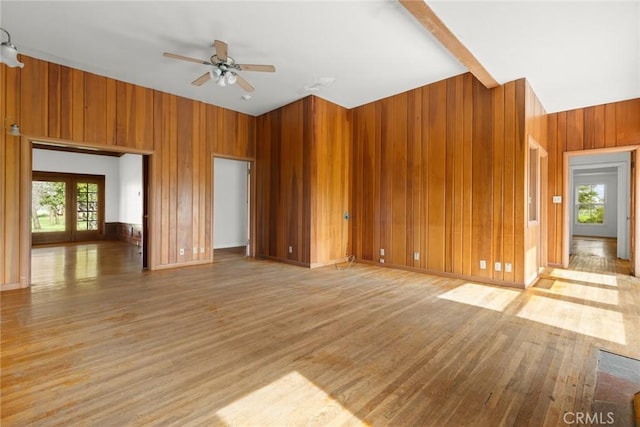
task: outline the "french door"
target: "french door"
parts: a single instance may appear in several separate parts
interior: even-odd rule
[[[96,240],[102,238],[104,234],[104,175],[86,175],[63,173],[41,172],[33,172],[32,183],[31,227],[33,244],[57,243]]]

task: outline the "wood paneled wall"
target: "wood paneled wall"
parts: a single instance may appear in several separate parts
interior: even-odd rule
[[[547,117],[547,133],[549,160],[549,171],[548,190],[549,198],[553,195],[562,195],[564,202],[568,201],[568,195],[564,194],[564,170],[563,157],[565,152],[640,145],[640,98],[584,108],[550,114]],[[546,234],[549,251],[549,263],[555,265],[562,265],[563,237],[564,233],[563,204],[553,204],[549,203],[547,211],[549,220],[549,226]]]
[[[17,245],[29,246],[28,226],[20,228],[19,202],[29,196],[21,191],[20,178],[30,166],[30,140],[63,141],[108,149],[150,154],[150,201],[150,268],[159,268],[210,261],[212,257],[212,155],[219,155],[252,160],[255,154],[255,118],[247,115],[36,59],[23,56],[24,69],[12,69],[0,64],[2,96],[2,116],[15,118],[24,136],[20,139],[8,136],[3,128],[0,147],[3,183],[1,196],[3,233],[0,239],[0,275],[4,289],[26,284],[20,276],[21,266],[17,260],[18,252],[28,263],[28,249]],[[184,255],[180,255],[180,248],[184,248]]]
[[[349,211],[350,192],[351,114],[348,110],[313,96],[303,99],[258,117],[256,126],[257,154],[257,214],[258,230],[257,255],[284,260],[311,267],[328,263],[344,257],[349,250],[349,224],[342,216]]]
[[[483,278],[490,281],[521,286],[524,282],[524,244],[525,80],[519,80],[491,90],[487,89],[468,73],[359,107],[354,110],[353,243],[354,252],[359,259],[376,262],[382,258],[389,265],[460,276]],[[494,271],[494,262],[512,263],[512,272]],[[480,269],[480,260],[486,260],[487,270]]]

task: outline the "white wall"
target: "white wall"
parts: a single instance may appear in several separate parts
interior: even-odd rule
[[[576,189],[578,185],[593,184],[605,184],[605,216],[603,224],[578,224],[575,203],[572,206],[573,234],[583,236],[610,237],[617,238],[617,216],[618,196],[617,173],[608,173],[606,174],[575,174],[573,181],[574,186],[573,190],[574,198],[577,193]]]
[[[32,171],[58,172],[99,175],[105,175],[105,222],[118,222],[120,210],[120,188],[119,161],[118,157],[96,155],[37,149],[33,149],[33,156]]]
[[[143,206],[143,188],[142,165],[142,155],[126,154],[119,158],[119,180],[120,184],[119,193],[120,206],[119,213],[119,222],[135,224],[142,224]]]
[[[247,228],[248,220],[247,187],[247,162],[218,158],[214,158],[214,165],[214,249],[232,247],[246,246],[248,242]]]

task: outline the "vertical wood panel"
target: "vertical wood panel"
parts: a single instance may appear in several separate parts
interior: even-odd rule
[[[478,261],[472,268],[472,275],[482,277],[491,277],[493,268],[492,249],[493,207],[493,176],[492,172],[493,164],[492,130],[491,126],[493,110],[491,93],[478,82],[474,80],[474,119],[473,130],[474,134],[473,151],[473,182],[472,186],[473,208],[473,227],[474,243],[472,248],[473,254],[473,259]],[[487,264],[487,270],[480,269],[479,260],[485,260]]]
[[[171,148],[177,156],[176,191],[177,206],[176,215],[178,261],[187,262],[192,260],[192,228],[193,192],[192,184],[194,177],[193,169],[194,165],[193,159],[196,141],[193,124],[195,109],[195,103],[184,98],[178,98],[177,105],[177,133],[176,146]],[[184,250],[184,254],[180,254],[180,250]]]
[[[446,81],[441,81],[430,86],[428,124],[429,122],[429,182],[429,194],[428,251],[427,268],[436,271],[445,271],[445,229],[446,191],[447,187],[446,178],[446,134],[447,90]]]
[[[0,135],[0,279],[2,284],[7,283],[7,279],[9,275],[6,274],[5,260],[6,246],[8,241],[5,235],[6,221],[5,217],[7,204],[6,199],[5,187],[7,183],[6,170],[6,132],[1,132]],[[15,93],[15,88],[8,88],[6,73],[8,67],[4,66],[0,66],[0,93],[3,93],[0,97],[0,117],[4,118],[7,117],[7,104],[8,92]]]
[[[502,214],[503,218],[503,263],[512,263],[512,272],[503,271],[503,278],[505,281],[514,282],[515,278],[514,270],[518,268],[517,255],[515,240],[517,226],[515,218],[516,210],[519,206],[516,199],[516,175],[523,172],[516,170],[517,142],[516,125],[516,92],[514,83],[507,83],[504,87],[504,127],[503,131],[504,145],[504,178],[505,176]]]
[[[422,90],[419,89],[408,92],[408,103],[407,118],[408,122],[407,137],[407,191],[408,197],[406,217],[407,225],[407,249],[406,254],[408,266],[420,267],[420,260],[413,260],[413,252],[417,252],[421,254],[421,258],[425,257],[427,253],[422,250],[420,237],[423,230],[420,222],[422,194],[423,190],[422,186],[423,164],[421,161],[422,155],[422,125],[421,121],[422,113]]]
[[[48,94],[47,98],[48,104],[48,126],[47,135],[54,138],[61,138],[61,65],[50,63],[48,65]]]
[[[450,257],[451,271],[457,274],[463,274],[464,244],[464,207],[465,203],[464,196],[464,76],[459,76],[449,83],[450,89],[448,97],[448,102],[451,106],[447,119],[448,131],[448,147],[452,147],[452,150],[448,150],[448,157],[452,160],[447,166],[452,169],[452,193],[451,198],[452,202],[451,231],[451,250],[446,253]]]
[[[463,133],[463,163],[464,167],[463,176],[463,260],[463,275],[471,276],[475,262],[472,249],[475,237],[473,227],[473,170],[473,117],[474,113],[473,106],[473,86],[474,78],[469,74],[464,74],[464,87],[463,124],[464,128]]]
[[[28,135],[39,135],[46,136],[48,133],[48,99],[49,92],[48,63],[21,56],[25,66],[20,71],[20,119],[21,133]]]
[[[505,145],[504,137],[505,117],[505,93],[504,86],[496,88],[493,92],[494,108],[494,114],[493,121],[495,130],[493,137],[493,221],[492,239],[493,241],[492,258],[495,262],[505,263],[503,248],[504,231],[505,225],[504,219],[505,211],[504,189]],[[504,280],[503,269],[500,272],[493,269],[493,278],[497,280]]]
[[[406,93],[391,98],[387,118],[388,134],[389,160],[392,186],[389,194],[391,202],[390,217],[390,247],[391,251],[389,261],[394,264],[401,265],[407,265],[407,220],[406,216],[407,208],[407,98]]]
[[[616,146],[622,146],[640,143],[640,98],[632,100],[624,101],[615,104],[616,110],[616,118],[615,122],[616,130]]]
[[[85,73],[79,70],[71,69],[71,96],[70,100],[71,116],[71,128],[70,139],[74,141],[83,141],[84,135],[85,122],[84,109]]]
[[[107,118],[107,78],[89,73],[85,73],[84,84],[84,121],[85,121],[83,141],[94,143],[110,143],[113,141],[107,141],[107,123],[112,124],[115,118]]]
[[[423,166],[422,169],[421,184],[422,190],[419,223],[422,231],[420,241],[421,253],[422,255],[420,260],[419,267],[424,269],[428,268],[429,258],[431,250],[429,243],[430,234],[431,230],[430,225],[429,211],[430,197],[430,177],[432,164],[430,162],[430,147],[431,143],[430,120],[429,121],[431,107],[430,103],[431,97],[431,86],[422,87],[422,129],[421,133],[423,138],[421,152],[422,156],[420,160]]]
[[[525,110],[525,81],[522,79],[514,82],[515,88],[515,100],[514,105],[515,129],[514,150],[515,148],[514,186],[515,190],[514,225],[515,229],[514,236],[514,261],[513,268],[514,280],[518,283],[524,283],[525,277],[525,232],[526,222],[525,209],[527,200],[525,174],[526,174],[525,159],[528,152],[528,139],[526,135]]]
[[[578,109],[567,112],[568,118],[567,123],[568,125],[567,130],[567,147],[568,151],[575,151],[584,149],[584,109]]]

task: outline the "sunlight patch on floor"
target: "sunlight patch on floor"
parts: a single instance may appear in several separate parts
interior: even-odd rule
[[[520,291],[510,289],[493,287],[489,286],[470,283],[467,283],[438,296],[440,298],[455,302],[462,303],[501,312],[516,298],[520,295]]]
[[[594,337],[626,345],[625,327],[623,315],[619,312],[561,300],[547,297],[534,295],[518,313],[518,317]]]
[[[568,281],[555,280],[549,289],[536,288],[537,290],[548,293],[576,298],[583,299],[604,304],[615,305],[619,305],[618,290],[616,289],[608,289],[567,282]]]
[[[216,414],[229,426],[258,425],[273,426],[282,425],[293,425],[320,426],[329,424],[358,426],[367,425],[357,418],[337,401],[298,372],[294,371],[239,399],[219,410]]]
[[[571,281],[577,281],[597,284],[615,287],[618,286],[616,277],[613,275],[572,270],[558,269],[552,269],[549,274],[552,277],[558,279],[563,279]]]

